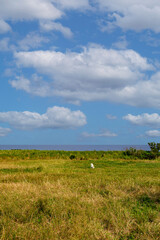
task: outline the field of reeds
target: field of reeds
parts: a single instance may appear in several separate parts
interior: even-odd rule
[[[126,151],[103,152],[99,151],[82,152],[49,151],[23,150],[0,150],[0,240],[7,240],[69,240],[160,240],[160,159],[140,159],[135,153],[131,154]],[[149,156],[150,153],[139,152],[140,156],[144,155]],[[91,163],[95,165],[95,169],[90,168]]]

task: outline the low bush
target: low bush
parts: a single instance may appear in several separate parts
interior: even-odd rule
[[[71,160],[76,158],[76,156],[72,154],[72,156],[71,154],[69,158],[71,159]]]

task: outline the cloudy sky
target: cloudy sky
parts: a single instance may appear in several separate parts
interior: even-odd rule
[[[160,0],[80,0],[0,0],[0,85],[0,144],[146,144],[152,141],[159,142],[160,134],[160,24]]]

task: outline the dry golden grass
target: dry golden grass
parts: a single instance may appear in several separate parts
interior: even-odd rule
[[[107,159],[87,160],[54,159],[46,160],[41,159],[36,160],[22,159],[12,161],[11,159],[0,162],[0,240],[22,239],[31,240],[116,240],[130,240],[134,239],[141,240],[160,240],[160,164],[159,160],[155,161],[135,160],[111,160]],[[90,162],[95,164],[95,169],[90,169]]]

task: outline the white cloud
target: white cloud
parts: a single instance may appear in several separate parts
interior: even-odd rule
[[[0,40],[0,51],[9,51],[10,50],[9,43],[9,38],[4,38]]]
[[[127,30],[132,29],[130,30],[140,31],[145,29],[149,29],[154,31],[156,32],[160,32],[160,24],[159,26],[160,18],[160,4],[159,0],[153,0],[155,1],[149,0],[114,0],[110,1],[102,0],[93,0],[93,2],[96,2],[99,6],[102,11],[110,12],[110,19],[111,17],[113,18],[108,20],[108,27],[111,28],[115,26],[121,27],[122,29]]]
[[[33,74],[30,80],[27,79],[22,76],[21,77],[17,77],[16,80],[14,80],[10,81],[11,86],[17,89],[18,90],[22,90],[26,91],[26,92],[37,96],[44,97],[49,96],[53,96],[54,93],[52,88],[52,84],[50,84],[47,82],[43,81],[41,77],[40,78],[37,74]]]
[[[112,45],[114,48],[123,49],[127,49],[128,43],[125,36],[121,36],[118,41],[112,44]]]
[[[65,27],[60,23],[49,21],[41,21],[40,24],[41,29],[45,31],[58,31],[62,33],[66,38],[72,38],[73,34],[71,30],[67,27]]]
[[[51,19],[53,20],[59,18],[63,15],[62,11],[61,11],[54,6],[50,0],[13,0],[0,0],[0,7],[1,5],[0,12],[0,17],[5,20],[24,20],[43,19]]]
[[[118,27],[122,28],[124,30],[130,30],[140,31],[146,29],[150,29],[156,32],[160,32],[160,28],[159,24],[160,18],[160,4],[159,0],[151,1],[153,0],[127,0],[113,0],[111,1],[101,0],[63,0],[15,0],[0,0],[0,33],[5,33],[11,29],[6,21],[33,20],[51,20],[53,21],[59,19],[64,15],[66,11],[71,10],[79,10],[81,11],[94,9],[92,7],[96,10],[106,11],[107,15],[109,16],[108,20],[107,27],[104,26],[104,29]],[[62,30],[62,26],[58,26],[58,29],[61,29],[61,31],[69,31],[71,29],[64,29]],[[57,28],[57,26],[53,27]]]
[[[77,10],[78,9],[82,9],[82,10],[90,8],[89,3],[89,1],[87,0],[79,0],[81,1],[73,0],[52,0],[59,8],[64,9],[73,9]]]
[[[115,137],[118,135],[107,130],[105,130],[100,133],[94,134],[96,133],[90,133],[84,132],[83,131],[82,136],[86,138],[101,137]]]
[[[160,128],[160,115],[156,113],[150,114],[146,113],[142,113],[144,114],[134,116],[136,115],[129,114],[123,117],[123,119],[127,120],[133,124],[141,126],[148,126],[154,128]]]
[[[0,34],[5,33],[11,30],[11,27],[2,19],[0,19]]]
[[[67,86],[69,83],[69,79],[79,82],[82,81],[83,77],[89,82],[85,84],[94,84],[96,83],[106,85],[111,88],[116,88],[121,87],[126,85],[126,83],[130,84],[137,81],[142,75],[143,70],[151,69],[151,65],[148,64],[146,59],[141,57],[140,55],[132,50],[121,51],[111,50],[104,49],[100,47],[91,47],[87,49],[80,53],[68,52],[65,54],[60,52],[50,51],[21,52],[15,54],[18,63],[26,67],[35,67],[38,71],[52,76],[56,80],[61,81],[65,81],[67,78]],[[63,71],[60,70],[63,68]]]
[[[86,124],[86,116],[80,111],[71,111],[71,110],[67,108],[54,106],[55,107],[49,108],[47,109],[46,113],[42,114],[37,113],[35,112],[31,112],[27,111],[21,112],[12,111],[8,112],[0,112],[0,122],[3,122],[8,123],[12,126],[18,129],[25,130],[39,128],[46,128],[57,129],[61,128],[62,129],[73,128],[82,126]]]
[[[50,87],[50,91],[46,92],[46,96],[56,95],[62,97],[71,102],[90,101],[101,100],[105,100],[127,104],[135,106],[156,106],[160,107],[160,74],[154,74],[150,80],[145,80],[148,78],[146,74],[148,70],[152,70],[154,69],[152,65],[148,63],[147,59],[142,57],[136,52],[132,50],[122,50],[106,49],[100,46],[95,45],[91,45],[87,48],[84,48],[82,52],[79,53],[75,52],[68,52],[64,53],[55,51],[44,51],[22,52],[15,53],[15,57],[18,65],[24,67],[33,67],[37,71],[50,77],[52,83],[48,84],[49,83],[41,80],[40,85],[46,88]],[[20,77],[18,80],[10,81],[11,85],[16,88],[25,90],[24,79]],[[26,88],[26,92],[34,94],[35,90],[32,80],[27,79],[30,89]],[[39,92],[37,88],[36,95]]]
[[[146,136],[149,137],[160,137],[160,131],[158,130],[148,130],[150,131],[146,131]]]
[[[6,21],[10,20],[11,21],[19,21],[26,20],[24,21],[37,20],[48,19],[53,20],[61,18],[64,14],[64,13],[53,5],[51,0],[13,0],[0,0],[0,33],[4,33],[9,31],[12,29]]]
[[[18,44],[18,49],[21,50],[23,50],[28,51],[29,49],[41,47],[43,43],[47,43],[50,41],[45,37],[40,35],[34,32],[29,32],[31,33],[28,33],[26,37],[19,41],[18,40],[17,46]]]
[[[65,10],[84,10],[89,8],[89,5],[88,0],[83,0],[79,1],[75,0],[22,0],[0,0],[0,33],[4,33],[9,31],[12,29],[6,21],[21,21],[42,20],[53,20],[60,19],[61,17],[65,15]],[[59,24],[52,26],[56,30],[58,30],[68,37],[70,33],[70,37],[71,36],[71,32],[69,28],[63,27],[59,22]]]
[[[4,128],[0,127],[0,137],[3,137],[7,135],[11,132],[11,129],[7,128]]]
[[[16,44],[11,44],[11,39],[7,37],[0,40],[0,51],[11,51],[15,52],[17,50],[21,51],[19,50],[27,51],[34,48],[35,49],[41,47],[44,43],[48,43],[49,41],[50,40],[46,37],[40,35],[35,32],[31,32],[27,34],[26,37],[18,41],[16,41]]]

